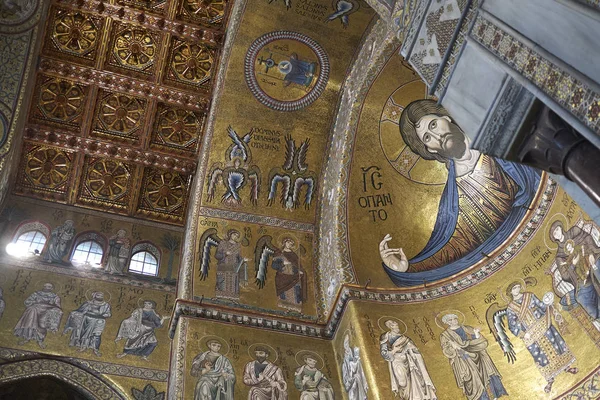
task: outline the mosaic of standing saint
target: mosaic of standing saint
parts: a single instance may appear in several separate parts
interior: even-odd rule
[[[554,296],[551,292],[546,293],[541,301],[533,292],[521,291],[529,285],[533,286],[538,282],[533,278],[527,278],[523,281],[515,281],[509,284],[506,290],[508,304],[504,307],[500,307],[498,303],[491,304],[486,314],[488,325],[510,363],[514,363],[517,359],[512,345],[504,329],[505,325],[504,318],[508,321],[508,327],[512,334],[521,339],[535,362],[537,368],[547,383],[543,391],[550,393],[556,376],[564,372],[574,374],[578,373],[578,368],[571,366],[576,360],[566,343],[560,331],[563,321],[562,317],[553,306]]]
[[[249,346],[249,352],[255,360],[247,363],[244,369],[243,381],[245,385],[251,387],[248,396],[248,400],[288,400],[287,384],[282,369],[268,359],[273,357],[275,362],[278,356],[276,352],[267,345],[258,344]]]
[[[380,351],[381,355],[388,364],[391,386],[394,397],[398,396],[403,399],[412,400],[437,400],[436,389],[430,377],[422,355],[411,339],[404,335],[406,330],[406,326],[402,321],[391,318],[384,321],[384,324],[387,331],[380,336]],[[400,323],[402,323],[404,328],[404,332],[401,331]]]
[[[566,309],[578,303],[591,318],[596,329],[600,330],[600,232],[595,224],[581,220],[574,226],[566,230],[562,222],[558,220],[552,223],[549,232],[550,240],[554,242],[557,246],[555,259],[558,270],[563,281],[569,283],[573,288],[561,298],[560,302]]]
[[[191,375],[198,378],[195,388],[194,400],[234,400],[234,387],[236,379],[234,370],[230,360],[221,351],[228,347],[227,344],[223,339],[214,337],[206,341],[206,345],[208,350],[197,355],[192,362]]]
[[[448,327],[440,336],[440,342],[443,353],[448,359],[456,380],[457,386],[461,389],[468,400],[488,400],[497,399],[508,394],[502,382],[500,373],[487,352],[488,342],[478,329],[460,322],[458,314],[464,319],[464,315],[459,312],[454,313],[448,312],[441,315],[441,322]]]
[[[344,388],[350,400],[366,400],[369,389],[360,354],[360,349],[357,347],[352,347],[350,344],[350,335],[346,334],[343,341],[344,351],[342,366],[342,376]]]
[[[104,293],[100,291],[96,291],[91,294],[91,299],[85,302],[78,308],[70,313],[63,331],[63,335],[71,331],[69,346],[77,347],[81,353],[89,349],[93,351],[96,356],[101,356],[100,349],[101,337],[106,325],[106,319],[111,317],[111,305],[105,300]]]
[[[296,370],[294,374],[294,383],[296,387],[301,393],[300,400],[334,400],[334,395],[333,388],[328,379],[321,370],[324,365],[322,358],[316,353],[309,351],[303,351],[296,354],[296,360],[300,366]],[[298,361],[299,357],[302,362]]]
[[[143,307],[138,308],[133,311],[130,317],[122,321],[116,338],[115,342],[126,339],[122,353],[117,355],[118,359],[130,355],[137,356],[147,360],[159,343],[155,334],[155,329],[162,327],[165,321],[171,317],[167,316],[161,316],[155,312],[156,302],[152,300],[143,300]]]
[[[401,114],[399,125],[400,133],[403,141],[417,159],[436,161],[443,164],[447,170],[447,178],[439,203],[435,224],[428,242],[418,254],[409,259],[401,247],[391,248],[388,243],[394,239],[389,233],[381,241],[379,247],[384,269],[392,281],[398,286],[413,286],[449,277],[476,263],[499,247],[518,227],[536,193],[540,180],[539,173],[528,167],[488,156],[470,148],[469,140],[443,107],[433,100],[421,99],[408,104]]]

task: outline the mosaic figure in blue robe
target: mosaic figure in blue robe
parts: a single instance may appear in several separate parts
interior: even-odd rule
[[[145,300],[142,307],[133,311],[131,317],[122,321],[119,331],[115,340],[117,342],[122,339],[126,339],[123,352],[117,355],[118,359],[130,355],[138,356],[147,361],[147,359],[158,345],[158,341],[155,334],[155,329],[162,327],[165,320],[169,318],[168,316],[161,316],[155,312],[156,302],[149,300]]]
[[[562,336],[554,325],[551,306],[543,302],[534,294],[530,292],[521,292],[522,287],[520,282],[512,282],[507,289],[507,293],[512,299],[506,309],[509,330],[516,336],[522,339],[527,349],[533,358],[538,369],[547,382],[544,392],[550,392],[556,376],[565,371],[572,374],[578,373],[578,369],[571,366],[576,359],[569,349]]]
[[[564,295],[560,302],[566,309],[570,309],[577,305],[581,306],[593,321],[595,327],[600,330],[600,246],[592,233],[596,228],[593,223],[582,223],[578,226],[573,226],[566,232],[561,221],[555,221],[551,226],[549,233],[551,240],[557,244],[556,254],[555,258],[558,270],[563,280],[572,285],[573,289]]]
[[[487,352],[488,342],[486,338],[481,335],[480,330],[464,324],[460,324],[457,315],[449,313],[442,317],[442,322],[449,327],[440,335],[440,342],[443,354],[448,358],[458,386],[468,400],[492,400],[509,395],[501,382],[501,375]]]
[[[384,237],[379,246],[384,269],[392,281],[398,286],[413,286],[450,277],[473,265],[495,250],[513,234],[526,214],[540,184],[540,176],[537,171],[529,167],[491,157],[469,148],[469,140],[443,107],[432,100],[418,100],[408,105],[402,113],[399,124],[403,140],[412,151],[423,159],[437,161],[445,164],[448,170],[448,178],[440,200],[435,224],[428,243],[418,254],[409,260],[401,248],[390,248],[388,242],[393,239],[389,234]]]

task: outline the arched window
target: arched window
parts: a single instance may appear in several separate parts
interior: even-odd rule
[[[40,221],[28,221],[21,224],[14,233],[12,241],[7,246],[6,250],[8,254],[17,257],[27,257],[33,255],[39,255],[43,250],[46,242],[50,234],[50,229],[46,224]]]
[[[32,230],[21,234],[17,239],[15,243],[19,248],[24,250],[28,252],[39,254],[43,249],[46,242],[47,238],[41,231],[37,230]]]
[[[160,250],[150,242],[141,242],[136,244],[132,248],[132,255],[129,266],[129,271],[134,273],[151,276],[158,276],[160,261]]]
[[[133,255],[130,262],[129,271],[145,275],[156,276],[158,275],[158,260],[150,252],[146,251],[139,251]]]
[[[101,262],[103,255],[103,249],[101,245],[97,242],[93,240],[86,240],[78,243],[72,255],[71,260],[73,263],[80,264],[89,264],[95,267],[101,267]]]

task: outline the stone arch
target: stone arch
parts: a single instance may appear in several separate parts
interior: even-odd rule
[[[74,365],[62,360],[47,358],[33,358],[35,359],[21,360],[9,362],[0,365],[0,384],[18,381],[24,379],[35,377],[51,377],[75,387],[80,391],[84,393],[91,398],[106,400],[125,400],[127,397],[106,380],[79,366]]]

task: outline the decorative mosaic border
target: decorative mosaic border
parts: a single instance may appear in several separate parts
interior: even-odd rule
[[[60,360],[44,358],[45,359],[21,360],[4,364],[0,364],[0,382],[2,383],[43,376],[50,376],[75,386],[79,389],[85,391],[90,398],[98,398],[108,400],[124,400],[128,398],[103,379],[79,367]]]
[[[322,94],[326,87],[328,81],[330,69],[329,59],[325,51],[316,41],[301,33],[289,31],[275,31],[263,35],[256,39],[250,46],[246,54],[244,66],[246,82],[252,94],[262,104],[272,109],[279,111],[296,111],[309,105],[317,99]],[[259,51],[266,45],[276,40],[295,40],[309,47],[316,55],[319,62],[320,71],[319,76],[315,85],[309,93],[301,99],[293,101],[281,101],[268,96],[259,86],[255,76],[255,61]]]
[[[556,397],[555,400],[592,400],[600,398],[600,367],[599,367],[583,380],[566,392]]]
[[[538,51],[529,47],[526,43],[500,27],[482,15],[478,15],[470,35],[474,40],[506,63],[548,96],[562,106],[593,132],[600,135],[600,93],[591,88],[584,82],[572,76],[569,71],[547,59]]]
[[[171,285],[151,282],[137,279],[127,276],[118,276],[90,270],[83,270],[72,267],[53,265],[29,259],[20,259],[0,257],[0,265],[13,269],[15,268],[21,268],[39,271],[49,272],[57,274],[71,276],[79,278],[89,279],[107,282],[160,291],[174,293],[176,289],[175,285]]]
[[[168,378],[168,371],[146,368],[136,367],[128,365],[116,364],[98,361],[88,360],[76,358],[65,357],[68,362],[102,374],[112,375],[140,379],[162,382],[166,382]],[[0,347],[0,358],[7,360],[18,360],[28,358],[46,356],[40,353],[21,350],[4,347]]]
[[[410,7],[409,4],[414,6],[409,11],[413,12],[410,18],[408,28],[409,26],[408,32],[404,36],[402,46],[399,52],[406,58],[409,58],[415,43],[418,32],[419,32],[424,19],[426,10],[429,8],[430,0],[414,0],[412,1],[406,0],[406,7]]]
[[[470,7],[466,14],[455,39],[447,59],[443,67],[443,71],[435,87],[436,88],[430,88],[430,93],[434,93],[441,99],[445,93],[456,62],[463,49],[463,46],[470,30],[479,5],[479,0],[472,0]]]
[[[169,337],[174,338],[177,326],[181,317],[189,317],[212,320],[220,322],[235,324],[275,331],[313,337],[319,337],[324,338],[324,326],[303,323],[293,320],[281,319],[283,318],[267,315],[263,315],[259,316],[246,314],[229,309],[207,306],[198,303],[194,303],[178,300],[176,304],[172,322],[169,328]]]
[[[318,268],[317,283],[321,297],[317,299],[319,316],[328,317],[341,285],[346,282],[355,282],[355,274],[351,264],[347,246],[346,227],[347,221],[346,208],[351,156],[362,105],[372,84],[391,56],[397,51],[400,44],[396,34],[389,29],[385,21],[379,20],[367,35],[357,55],[356,60],[343,89],[338,114],[333,127],[333,133],[330,146],[327,152],[329,156],[324,170],[320,204],[328,204],[328,207],[320,207],[318,211],[319,220],[318,233],[320,240],[318,248]]]
[[[200,207],[199,214],[201,216],[213,218],[226,219],[239,222],[259,224],[301,231],[309,233],[313,233],[316,227],[312,224],[286,220],[274,217],[264,216],[238,212],[229,210],[224,210],[207,207]]]

